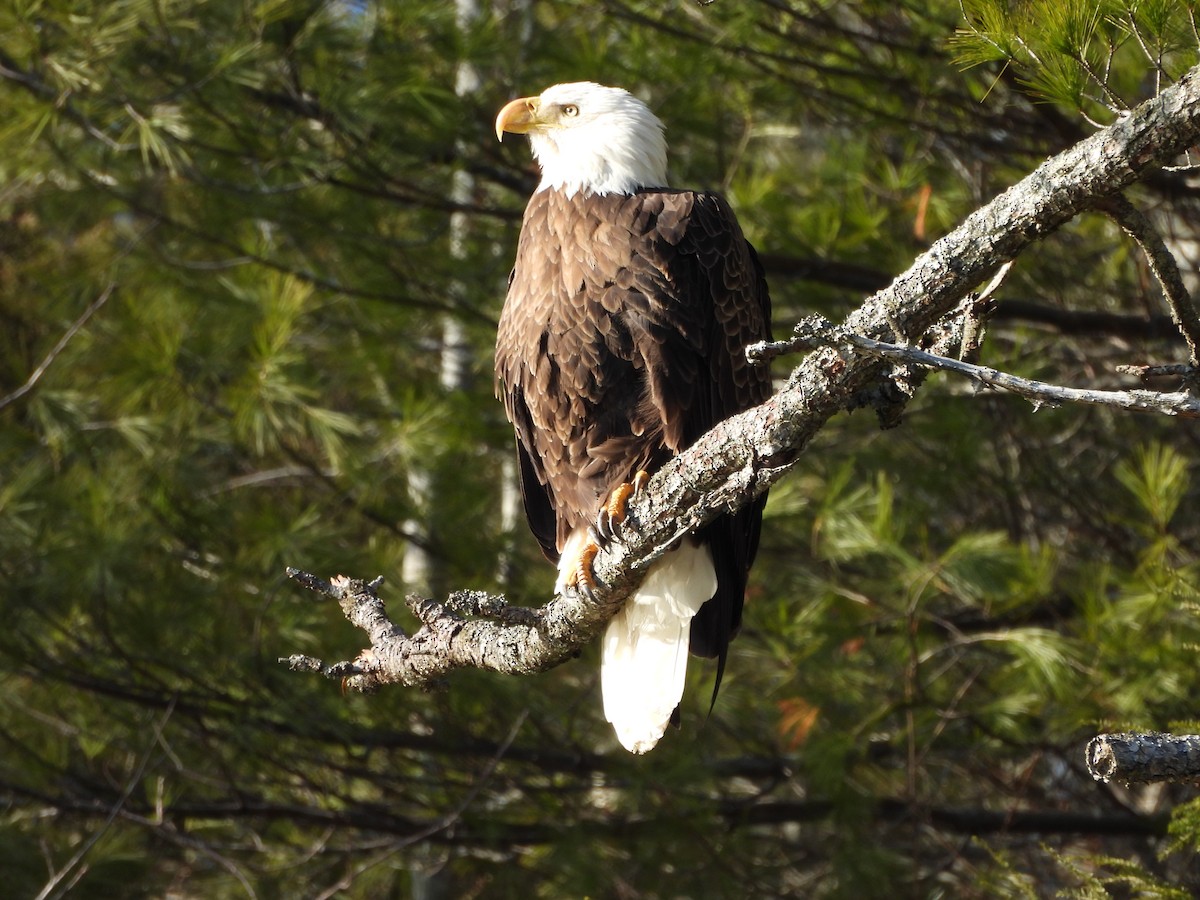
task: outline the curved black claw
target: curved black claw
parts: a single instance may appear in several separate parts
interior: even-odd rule
[[[589,602],[595,602],[595,597],[593,587],[585,581],[581,580],[574,585],[575,591],[583,598]]]
[[[605,547],[610,541],[620,540],[624,529],[630,524],[633,517],[628,513],[628,504],[631,498],[638,496],[644,489],[650,477],[645,471],[639,470],[631,482],[619,484],[611,492],[597,513],[595,527],[593,531],[594,539],[600,547]]]
[[[600,549],[604,549],[611,539],[611,535],[605,533],[598,516],[596,524],[588,527],[588,538],[590,542]]]
[[[589,530],[589,534],[596,543],[603,548],[613,541],[620,540],[622,528],[622,523],[620,519],[614,517],[611,511],[606,507],[602,507],[597,514],[596,521],[593,527]]]

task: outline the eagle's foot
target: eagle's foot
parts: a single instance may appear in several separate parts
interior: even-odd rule
[[[619,538],[622,527],[627,521],[629,500],[642,492],[650,477],[648,472],[640,469],[634,476],[632,482],[621,483],[612,490],[597,516],[595,531],[599,539],[600,546],[604,546],[611,541]]]
[[[575,590],[589,601],[594,600],[594,591],[598,582],[593,570],[593,562],[601,547],[601,543],[594,528],[589,528],[587,538],[580,548],[579,553],[568,573],[566,581],[566,586]]]
[[[599,510],[595,524],[587,529],[586,535],[578,544],[578,550],[568,550],[564,563],[560,565],[560,572],[564,573],[562,584],[590,600],[594,599],[594,591],[599,582],[593,570],[593,563],[597,554],[615,540],[620,539],[622,527],[628,525],[628,502],[641,492],[650,478],[646,471],[638,471],[631,482],[621,484],[613,489]]]

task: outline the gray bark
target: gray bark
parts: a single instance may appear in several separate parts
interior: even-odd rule
[[[871,339],[839,328],[821,317],[813,316],[805,319],[795,328],[795,337],[789,341],[763,342],[751,346],[747,351],[753,358],[773,356],[803,348],[826,346],[849,346],[865,354],[914,366],[951,372],[971,379],[980,384],[1024,397],[1037,408],[1043,406],[1056,407],[1068,404],[1105,406],[1126,411],[1152,412],[1185,418],[1200,418],[1200,397],[1185,391],[1163,392],[1139,389],[1120,391],[1071,388],[1018,377],[992,368],[945,357],[921,349]],[[1185,377],[1196,370],[1191,365],[1175,366],[1169,371]],[[1118,367],[1119,371],[1137,367]],[[1158,367],[1160,374],[1165,367]]]
[[[1115,733],[1100,735],[1090,741],[1086,751],[1087,766],[1094,779],[1104,782],[1118,781],[1126,784],[1160,782],[1200,782],[1200,735],[1176,735],[1161,733]]]

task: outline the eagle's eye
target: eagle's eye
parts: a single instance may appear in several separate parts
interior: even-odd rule
[[[577,105],[571,104],[567,104],[562,107],[562,114],[569,118],[576,117],[579,113],[579,109]]]

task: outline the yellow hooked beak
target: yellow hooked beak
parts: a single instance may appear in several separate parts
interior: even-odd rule
[[[526,97],[513,100],[504,106],[498,114],[495,125],[497,138],[502,141],[504,132],[524,134],[537,127],[546,123],[540,118],[540,97]]]

